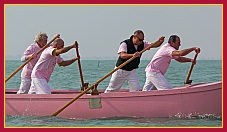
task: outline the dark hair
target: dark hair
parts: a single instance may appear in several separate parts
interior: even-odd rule
[[[136,30],[134,33],[134,35],[139,35],[140,34],[144,35],[143,31],[141,30]]]
[[[168,43],[172,43],[171,42],[175,43],[176,42],[176,38],[179,36],[175,35],[171,35],[168,41]]]

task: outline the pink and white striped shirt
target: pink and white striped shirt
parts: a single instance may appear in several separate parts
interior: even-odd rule
[[[152,72],[160,72],[164,75],[166,73],[171,61],[171,59],[176,59],[180,57],[176,56],[172,56],[172,52],[175,51],[176,51],[176,49],[172,47],[168,42],[167,44],[163,45],[155,54],[150,62],[147,66],[145,70],[147,72],[151,71]]]
[[[55,49],[51,46],[47,48],[42,52],[42,53],[39,60],[38,61],[33,69],[31,76],[33,78],[37,78],[46,79],[47,83],[48,82],[53,71],[56,64],[57,63],[61,63],[63,60],[60,55],[56,56],[53,56],[52,54]]]
[[[21,77],[26,78],[31,78],[31,74],[34,67],[40,57],[40,53],[36,58],[34,58],[24,66],[22,71],[21,73]],[[35,44],[32,44],[27,48],[23,54],[24,56],[28,56],[29,55],[37,52],[41,49],[37,43],[33,43]]]

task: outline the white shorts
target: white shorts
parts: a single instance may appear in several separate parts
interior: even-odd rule
[[[31,86],[29,91],[28,94],[51,94],[51,90],[49,86],[48,85],[47,81],[44,79],[36,78],[32,78]]]
[[[21,77],[21,82],[20,87],[17,93],[18,94],[27,94],[30,88],[31,84],[31,79],[29,78],[25,78]]]
[[[110,81],[109,85],[105,91],[105,93],[117,91],[119,91],[122,86],[126,80],[127,80],[129,84],[129,88],[130,88],[129,90],[130,92],[139,91],[140,87],[139,79],[138,78],[137,69],[133,69],[132,71],[128,71],[120,69],[118,70],[113,73],[111,78]]]
[[[146,72],[146,81],[143,88],[143,91],[157,90],[164,90],[171,89],[172,87],[170,83],[165,79],[164,75],[163,75],[159,72]]]

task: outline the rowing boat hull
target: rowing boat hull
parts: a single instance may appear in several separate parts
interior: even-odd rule
[[[173,90],[156,90],[144,92],[140,91],[134,92],[123,91],[110,93],[104,93],[101,89],[99,95],[93,95],[85,94],[78,99],[62,111],[57,116],[64,118],[90,119],[99,118],[114,117],[118,116],[129,117],[160,117],[181,116],[185,117],[190,116],[196,116],[200,115],[211,114],[215,116],[222,116],[222,82],[214,82],[212,83],[202,83],[184,86],[172,89]],[[26,94],[21,95],[15,94],[15,91],[11,90],[6,90],[5,99],[5,111],[6,115],[23,116],[50,116],[78,95],[80,91],[70,90],[54,90],[51,95],[45,94],[37,94],[32,95]]]

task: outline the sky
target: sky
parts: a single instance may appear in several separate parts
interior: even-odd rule
[[[78,41],[79,47],[79,53],[82,60],[92,59],[95,60],[116,60],[118,56],[117,51],[120,45],[120,42],[130,37],[136,29],[140,29],[144,32],[146,41],[155,42],[160,36],[165,36],[165,40],[163,44],[167,42],[170,35],[177,34],[181,39],[181,45],[180,50],[186,48],[197,47],[201,48],[201,52],[197,58],[201,60],[208,59],[222,59],[222,45],[223,40],[222,31],[222,14],[223,7],[219,5],[139,5],[133,5],[127,4],[129,5],[5,5],[5,56],[6,60],[14,59],[15,60],[19,60],[21,56],[28,46],[34,42],[35,35],[40,32],[44,32],[48,34],[48,42],[53,38],[55,34],[60,34],[62,39],[65,41],[65,46],[71,45],[76,41]],[[151,50],[144,52],[141,59],[150,60],[159,48],[152,48]],[[74,58],[77,50],[73,49],[62,55],[63,58],[68,59]],[[194,51],[185,57],[193,58],[195,54]]]

